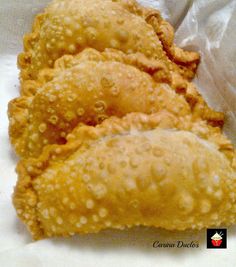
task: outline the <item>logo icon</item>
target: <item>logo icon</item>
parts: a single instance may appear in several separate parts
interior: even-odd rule
[[[209,248],[222,249],[227,248],[227,229],[207,229],[207,248]]]

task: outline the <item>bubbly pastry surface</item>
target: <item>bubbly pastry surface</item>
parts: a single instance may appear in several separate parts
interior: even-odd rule
[[[90,125],[95,125],[112,115],[120,117],[131,112],[139,112],[150,114],[162,110],[166,110],[178,116],[192,115],[193,119],[200,119],[218,122],[222,120],[221,114],[210,109],[198,94],[190,82],[184,87],[186,82],[181,83],[182,79],[171,74],[162,61],[151,60],[139,53],[127,55],[118,50],[107,49],[102,53],[90,48],[74,56],[67,55],[56,61],[54,69],[46,69],[40,72],[38,81],[26,81],[22,86],[22,95],[9,103],[9,110],[10,126],[9,130],[11,141],[19,155],[24,157],[37,156],[41,153],[43,147],[49,144],[64,144],[66,135],[72,131],[80,122]],[[179,92],[181,88],[186,88],[184,92]]]
[[[150,58],[163,60],[170,71],[174,71],[189,79],[193,78],[199,61],[199,54],[195,52],[185,51],[175,46],[173,42],[174,36],[174,32],[172,27],[167,21],[163,20],[158,11],[140,6],[136,1],[132,0],[113,1],[111,0],[72,0],[68,1],[54,0],[49,5],[42,14],[38,15],[35,19],[32,32],[24,36],[24,52],[19,55],[18,64],[21,70],[21,76],[22,80],[33,80],[37,78],[39,71],[45,68],[53,67],[54,61],[66,54],[76,54],[80,52],[85,48],[90,47],[102,51],[106,48],[113,48],[118,49],[126,53],[132,53],[139,52]]]
[[[78,127],[68,137],[68,143],[64,145],[53,145],[46,148],[39,158],[24,160],[19,163],[17,169],[19,179],[14,194],[13,201],[19,217],[25,222],[34,239],[55,236],[65,236],[77,233],[93,233],[108,228],[114,228],[121,229],[138,225],[161,227],[171,230],[200,229],[204,227],[233,224],[236,218],[236,205],[235,201],[236,177],[234,161],[220,151],[220,145],[215,142],[204,139],[192,132],[178,129],[168,128],[165,114],[154,115],[130,114],[122,119],[116,118],[109,118],[97,127],[86,126]]]
[[[21,83],[20,96],[9,103],[9,134],[11,142],[20,159],[17,167],[18,179],[13,196],[13,202],[19,218],[26,224],[34,239],[38,239],[56,236],[68,236],[78,233],[95,233],[107,228],[122,229],[140,225],[159,227],[170,230],[200,229],[236,223],[236,155],[232,144],[222,132],[224,115],[211,109],[204,100],[190,80],[194,77],[199,60],[199,54],[195,52],[185,51],[174,44],[174,32],[172,26],[156,10],[143,7],[133,0],[53,0],[43,12],[36,17],[31,33],[24,36],[24,52],[18,56]]]

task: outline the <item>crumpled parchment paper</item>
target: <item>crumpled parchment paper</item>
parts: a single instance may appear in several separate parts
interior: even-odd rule
[[[45,267],[50,266],[62,267],[77,266],[86,267],[127,266],[148,267],[163,266],[167,267],[202,266],[218,266],[231,267],[236,265],[236,227],[228,227],[228,248],[224,250],[206,250],[205,230],[196,232],[170,232],[158,229],[144,228],[136,228],[122,232],[109,230],[96,234],[78,236],[68,239],[61,238],[32,242],[30,237],[25,228],[17,219],[11,201],[11,196],[16,180],[16,175],[14,171],[17,160],[9,144],[7,131],[8,123],[6,112],[8,100],[18,96],[18,71],[16,67],[16,56],[22,49],[22,37],[24,33],[30,30],[34,15],[40,12],[49,0],[10,0],[6,1],[0,0],[0,142],[1,146],[0,151],[0,267]],[[176,30],[176,43],[180,46],[199,51],[201,55],[201,63],[194,81],[209,104],[214,108],[224,112],[227,116],[225,132],[236,145],[236,8],[236,0],[230,0],[158,0],[138,0],[145,5],[152,6],[161,10],[164,17],[168,19],[174,26]],[[153,248],[152,243],[156,241],[174,243],[180,240],[186,243],[195,242],[199,243],[199,248]]]

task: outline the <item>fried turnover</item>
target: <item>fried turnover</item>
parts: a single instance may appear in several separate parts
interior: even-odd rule
[[[92,47],[102,52],[106,48],[115,48],[127,53],[134,53],[139,52],[150,58],[163,60],[170,71],[174,71],[189,79],[193,78],[199,61],[199,57],[198,53],[185,51],[175,46],[173,42],[174,36],[174,32],[172,27],[167,21],[163,20],[159,12],[153,9],[145,8],[141,6],[133,0],[123,0],[119,1],[105,0],[67,0],[63,1],[59,0],[54,0],[45,10],[44,12],[36,17],[32,32],[24,36],[24,52],[19,55],[18,60],[18,64],[21,70],[21,76],[22,80],[33,80],[37,78],[39,71],[45,68],[52,67],[55,61],[62,56],[66,54],[77,54],[87,47]]]
[[[27,226],[34,239],[56,236],[66,236],[78,233],[94,233],[107,228],[121,229],[138,225],[161,227],[170,230],[200,229],[206,227],[234,224],[236,220],[236,171],[235,152],[231,143],[222,133],[220,127],[224,121],[223,114],[211,110],[193,85],[189,80],[193,78],[199,61],[199,53],[184,51],[173,44],[174,32],[170,24],[162,18],[158,11],[140,6],[135,0],[54,0],[35,20],[32,32],[24,37],[24,52],[18,56],[18,64],[21,70],[21,96],[10,102],[8,111],[10,122],[9,132],[11,141],[18,155],[22,158],[17,166],[18,181],[14,191],[13,202],[19,217]]]
[[[96,127],[88,126],[77,127],[68,137],[68,144],[47,146],[39,158],[23,160],[18,164],[17,170],[19,177],[13,198],[14,205],[18,215],[26,224],[34,239],[56,236],[67,236],[76,233],[93,233],[108,228],[120,229],[139,225],[160,227],[171,230],[199,229],[206,227],[234,224],[236,220],[236,201],[235,197],[236,185],[235,158],[232,146],[228,140],[217,132],[217,128],[212,127],[203,122],[186,122],[185,118],[181,119],[165,112],[153,115],[135,114],[129,114],[121,119],[113,117],[106,120]]]
[[[37,156],[41,153],[43,147],[48,144],[64,144],[66,135],[72,131],[80,122],[90,125],[95,125],[112,115],[121,117],[130,112],[141,112],[149,114],[164,110],[169,111],[176,115],[182,116],[192,114],[194,119],[204,119],[217,122],[222,121],[222,115],[211,110],[189,82],[187,86],[185,81],[181,84],[182,78],[171,75],[163,62],[148,59],[140,53],[127,55],[120,51],[108,49],[101,53],[93,49],[87,49],[75,56],[65,56],[56,61],[54,69],[46,69],[40,72],[38,81],[25,81],[22,86],[22,96],[10,102],[9,109],[10,126],[9,131],[11,141],[17,153],[22,157]],[[178,95],[180,88],[187,88]]]

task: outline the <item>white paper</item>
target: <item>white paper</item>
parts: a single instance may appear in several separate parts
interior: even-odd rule
[[[135,266],[139,267],[172,266],[218,266],[231,267],[236,265],[236,227],[228,227],[228,248],[224,250],[206,250],[205,230],[196,232],[170,232],[158,229],[146,228],[137,228],[125,231],[105,231],[101,233],[82,236],[78,235],[70,239],[62,238],[32,242],[30,236],[23,225],[17,218],[11,202],[11,196],[16,180],[16,175],[14,171],[17,160],[9,144],[7,130],[8,125],[7,114],[7,104],[10,99],[18,96],[18,71],[16,67],[16,56],[22,49],[22,37],[24,33],[30,30],[33,18],[49,1],[45,0],[0,0],[0,117],[0,168],[1,172],[0,185],[0,267],[41,267],[54,266],[58,267],[73,266],[92,267],[99,266]],[[154,6],[161,9],[164,16],[172,22],[177,30],[176,41],[179,45],[188,47],[201,52],[202,57],[195,83],[210,105],[227,113],[228,117],[226,132],[232,138],[236,136],[235,123],[236,100],[235,96],[236,80],[236,1],[222,0],[197,0],[193,1],[189,0],[178,1],[172,0],[140,0],[143,4]],[[156,239],[162,242],[174,242],[178,240],[188,241],[199,241],[200,247],[196,249],[185,249],[181,248],[173,249],[155,249],[151,246]]]
[[[224,112],[227,116],[226,117],[225,132],[236,145],[236,48],[235,44],[236,40],[236,0],[212,0],[208,1],[202,0],[196,0],[178,29],[176,36],[176,42],[181,46],[193,48],[201,52],[201,64],[200,64],[195,82],[199,90],[210,106],[217,110]]]

